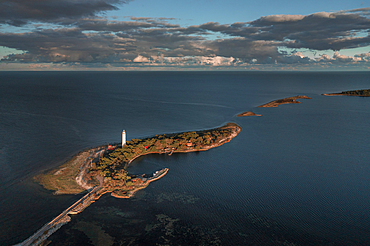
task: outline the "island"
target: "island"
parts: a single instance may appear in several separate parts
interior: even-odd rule
[[[344,91],[340,93],[332,93],[324,94],[322,95],[329,96],[353,96],[366,97],[370,97],[370,89],[364,89],[362,90],[356,90],[348,91]]]
[[[263,116],[260,114],[255,114],[255,113],[250,111],[246,111],[246,112],[241,113],[236,116],[238,117],[253,116]]]
[[[286,104],[301,103],[301,102],[295,100],[300,99],[312,99],[312,98],[302,95],[296,95],[298,96],[290,97],[282,99],[275,100],[265,104],[258,106],[259,107],[277,107],[282,104]]]
[[[88,191],[85,195],[51,221],[46,224],[33,235],[18,245],[24,246],[29,245],[38,245],[45,241],[48,237],[62,226],[72,219],[67,215],[80,213],[91,204],[100,198],[103,194],[108,193],[117,198],[129,198],[137,191],[146,187],[152,182],[161,178],[167,174],[169,170],[168,168],[156,171],[151,175],[133,175],[128,173],[127,168],[136,158],[150,154],[166,154],[171,155],[175,153],[184,153],[200,151],[205,151],[222,145],[230,141],[240,133],[241,127],[234,123],[228,123],[225,125],[214,129],[157,135],[147,138],[128,141],[122,146],[118,144],[96,147],[80,153],[64,164],[56,169],[37,175],[34,179],[46,189],[54,191],[54,194],[77,194]]]

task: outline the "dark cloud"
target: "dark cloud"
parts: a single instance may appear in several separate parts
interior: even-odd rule
[[[58,24],[66,28],[42,30],[36,29],[27,33],[0,33],[0,46],[27,51],[23,54],[11,55],[2,59],[6,62],[49,62],[58,63],[65,62],[127,64],[146,64],[170,66],[171,64],[195,66],[212,65],[244,66],[248,64],[271,64],[280,63],[284,64],[343,63],[370,62],[368,52],[360,56],[348,57],[342,56],[338,53],[330,59],[326,54],[316,59],[306,57],[299,49],[303,48],[316,51],[321,50],[336,50],[368,46],[370,42],[369,29],[370,29],[369,8],[331,13],[317,13],[309,15],[277,15],[265,16],[251,22],[239,22],[231,24],[223,24],[212,22],[185,27],[171,23],[174,19],[168,18],[130,17],[130,21],[112,21],[96,16],[90,16],[100,11],[111,9],[117,4],[124,2],[117,0],[96,1],[90,0],[91,6],[83,12],[78,10],[67,15],[65,10],[61,8],[61,13],[53,18],[46,16],[39,16],[40,21],[43,17],[47,21],[58,20]],[[72,4],[87,4],[87,1],[75,0],[63,1]],[[27,21],[33,18],[22,18],[17,21]],[[58,2],[52,0],[48,2],[54,6]],[[34,3],[47,3],[43,1],[28,1]],[[216,34],[223,37],[215,39]],[[0,20],[5,19],[1,14]]]
[[[370,28],[370,19],[363,13],[369,13],[369,8],[355,10],[349,13],[340,12],[336,13],[328,13],[324,12],[311,14],[306,16],[302,15],[277,15],[265,16],[251,22],[240,23],[236,23],[229,25],[221,25],[218,23],[212,22],[193,27],[204,31],[219,32],[226,35],[237,37],[241,37],[252,40],[276,41],[289,48],[305,48],[319,50],[336,50],[366,46],[370,44],[368,41],[369,35],[366,37],[355,37],[357,32],[368,32]]]
[[[99,12],[117,9],[116,5],[127,2],[127,0],[2,0],[0,3],[0,23],[18,26],[23,25],[31,21],[48,22],[58,22],[64,19],[74,19],[88,16],[92,16]]]
[[[94,31],[117,32],[125,32],[135,30],[135,33],[141,29],[150,28],[178,28],[181,26],[172,24],[162,21],[158,21],[154,19],[148,18],[136,18],[135,21],[110,21],[103,19],[98,19],[86,18],[84,19],[80,19],[71,23],[69,23],[83,30]]]
[[[21,62],[106,62],[113,61],[115,56],[122,52],[130,52],[135,50],[134,40],[120,38],[111,34],[89,33],[82,33],[80,29],[60,29],[56,30],[46,30],[29,33],[17,34],[0,34],[0,45],[10,47],[16,47],[19,49],[26,50],[29,52],[22,54],[8,56],[6,61]]]
[[[212,50],[215,53],[213,54],[219,56],[239,58],[246,62],[249,62],[254,59],[261,63],[269,63],[276,60],[281,54],[279,53],[277,48],[278,44],[270,41],[255,41],[243,38],[235,38],[229,39],[217,40],[205,43],[207,48]]]
[[[307,16],[288,16],[284,15],[278,16],[271,16],[263,17],[255,21],[250,23],[250,26],[259,28],[262,31],[248,36],[255,39],[272,40],[286,42],[285,45],[289,48],[305,48],[317,50],[325,50],[329,49],[333,50],[337,50],[369,45],[368,41],[362,37],[356,37],[356,32],[363,31],[367,31],[370,27],[370,19],[358,14],[332,13],[317,13]]]
[[[209,54],[209,52],[200,48],[198,42],[204,38],[193,36],[183,35],[177,31],[174,31],[170,28],[152,28],[154,24],[139,22],[122,22],[114,24],[103,21],[93,21],[89,20],[89,28],[86,28],[88,24],[80,24],[87,29],[77,28],[49,29],[17,34],[7,33],[0,33],[0,46],[3,46],[27,51],[27,53],[9,56],[4,58],[3,61],[14,62],[103,62],[131,61],[140,54],[146,57],[155,56],[162,54],[166,56],[177,57]],[[114,34],[109,33],[115,29],[120,31]],[[94,30],[98,32],[84,32],[87,30]]]

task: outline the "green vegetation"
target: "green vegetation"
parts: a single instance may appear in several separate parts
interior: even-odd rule
[[[342,93],[338,93],[344,95],[354,96],[369,97],[370,95],[370,89],[365,89],[367,90],[359,90],[347,91],[343,91]]]
[[[99,194],[110,192],[114,195],[120,197],[129,197],[134,191],[144,188],[152,181],[131,175],[126,171],[126,167],[136,158],[143,155],[155,153],[165,153],[170,154],[178,152],[189,152],[206,150],[220,145],[229,141],[239,133],[240,127],[232,122],[222,127],[209,130],[157,135],[153,137],[141,139],[133,139],[127,142],[123,148],[117,147],[112,150],[106,150],[102,156],[103,147],[101,147],[82,152],[68,162],[54,170],[36,176],[35,179],[47,189],[56,191],[55,194],[76,194],[85,191],[76,181],[76,177],[82,169],[83,180],[93,186],[99,185],[96,177],[104,177],[103,186]]]
[[[255,114],[255,113],[250,111],[246,111],[246,112],[241,113],[236,116],[238,117],[253,116],[263,116],[260,114]]]
[[[300,102],[295,100],[300,99],[312,99],[312,98],[302,95],[297,95],[299,96],[290,97],[282,99],[275,100],[265,104],[258,106],[259,107],[277,107],[282,104],[289,104],[296,103],[300,103]]]
[[[231,138],[240,131],[240,127],[232,123],[230,123],[222,127],[214,129],[201,131],[195,131],[171,134],[165,134],[143,139],[132,139],[131,141],[127,141],[125,146],[122,148],[117,148],[111,151],[107,151],[96,163],[93,163],[88,175],[95,176],[99,174],[104,177],[104,189],[111,192],[116,190],[117,195],[130,191],[135,186],[142,185],[143,181],[128,174],[128,173],[125,169],[130,162],[136,158],[143,155],[155,153],[166,153],[170,154],[178,152],[187,152],[204,150],[221,145],[223,141]]]
[[[56,169],[54,169],[45,173],[40,174],[34,177],[34,180],[43,185],[46,189],[55,191],[56,194],[77,194],[82,192],[86,190],[77,184],[75,179],[79,171],[79,169],[82,164],[89,156],[89,152],[82,152],[72,159]]]

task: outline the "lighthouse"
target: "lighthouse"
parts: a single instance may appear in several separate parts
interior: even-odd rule
[[[124,129],[122,132],[122,148],[126,143],[126,133]]]

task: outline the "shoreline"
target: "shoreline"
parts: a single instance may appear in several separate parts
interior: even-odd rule
[[[169,169],[168,168],[164,168],[166,169],[161,170],[161,174],[157,176],[147,180],[146,182],[147,182],[146,184],[140,187],[138,187],[134,190],[128,195],[127,196],[123,196],[117,195],[113,193],[110,195],[116,198],[129,198],[133,196],[136,192],[142,189],[145,189],[150,183],[155,181],[163,177],[168,173]],[[104,192],[102,195],[106,193],[108,192]]]
[[[370,96],[366,95],[354,95],[350,94],[334,93],[329,93],[327,94],[321,94],[324,96],[346,96],[361,97],[370,97]]]
[[[207,151],[207,150],[221,146],[224,144],[229,142],[240,133],[241,129],[242,128],[238,128],[238,130],[233,134],[229,137],[227,137],[218,142],[218,143],[206,146],[206,147],[198,149],[192,149],[173,151],[161,151],[149,152],[136,156],[128,161],[126,168],[136,159],[146,155],[155,154],[166,154],[171,155],[174,153],[187,153],[196,152]]]
[[[252,116],[262,116],[262,114],[255,114],[255,113],[251,111],[247,111],[242,113],[241,113],[237,115],[237,117],[241,117]]]
[[[168,173],[169,169],[165,168],[153,174],[153,176],[148,178],[129,178],[135,185],[128,186],[125,180],[125,186],[126,190],[119,191],[122,195],[118,194],[117,190],[113,187],[113,191],[109,189],[109,180],[106,181],[107,177],[102,177],[99,172],[95,177],[99,182],[98,186],[92,186],[88,183],[91,181],[91,168],[94,162],[102,159],[107,152],[108,148],[99,146],[79,153],[70,160],[56,168],[40,175],[35,176],[34,180],[46,189],[50,189],[50,183],[46,182],[43,178],[50,175],[57,176],[64,175],[70,166],[74,167],[72,174],[75,173],[77,164],[79,170],[75,178],[67,180],[75,183],[85,190],[91,189],[90,191],[55,218],[46,224],[31,236],[22,242],[15,245],[19,246],[40,245],[52,234],[64,225],[71,221],[70,215],[81,213],[86,208],[99,199],[104,194],[109,193],[116,198],[130,198],[138,191],[147,187],[150,183],[160,179]],[[166,147],[163,151],[153,151],[135,156],[127,161],[123,169],[125,169],[136,159],[142,156],[150,154],[166,154],[171,155],[174,153],[185,153],[205,151],[222,145],[229,142],[240,133],[241,129],[236,123],[229,123],[221,127],[215,129],[200,131],[197,133],[206,133],[213,130],[228,130],[233,129],[234,131],[226,137],[224,137],[215,143],[202,146],[204,148],[197,148],[192,145],[188,149],[176,150],[172,149],[168,151]],[[64,194],[76,194],[74,193],[66,193],[60,192],[58,188],[54,193],[55,195]],[[69,172],[67,178],[71,176]],[[51,188],[55,190],[55,186]]]
[[[296,95],[298,96],[283,98],[284,99],[279,99],[266,103],[262,105],[258,106],[259,108],[264,107],[278,107],[279,105],[286,104],[293,104],[302,103],[300,102],[295,100],[300,99],[312,99],[312,98],[302,95]]]
[[[321,95],[328,96],[349,96],[366,97],[370,97],[370,89],[363,89],[361,90],[355,90],[347,91],[343,91],[339,93],[327,93]]]
[[[141,139],[133,139],[129,141],[121,148],[116,146],[113,150],[107,152],[98,162],[94,163],[87,176],[94,176],[100,173],[105,177],[103,187],[104,193],[110,192],[114,197],[123,197],[130,196],[131,193],[138,188],[142,188],[146,180],[129,174],[126,169],[136,159],[143,156],[153,154],[166,154],[171,155],[174,153],[185,153],[205,151],[225,144],[238,135],[241,129],[236,123],[229,123],[224,126],[208,130],[187,132],[176,133],[157,135],[153,137]]]
[[[337,93],[329,93],[327,94],[323,94],[321,95],[328,96],[345,96],[343,94]]]
[[[63,164],[50,170],[44,171],[37,175],[33,177],[33,181],[34,181],[41,185],[48,190],[52,190],[54,195],[73,194],[78,194],[90,189],[91,189],[98,184],[92,180],[86,180],[86,174],[91,163],[94,159],[99,157],[97,155],[101,156],[106,151],[106,147],[102,146],[94,147],[80,152],[73,156]]]

